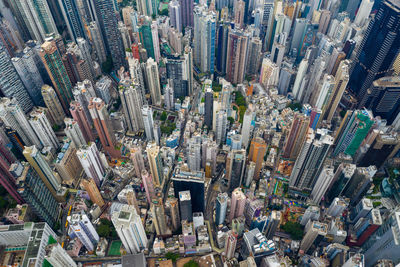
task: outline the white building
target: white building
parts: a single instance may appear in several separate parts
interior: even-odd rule
[[[74,120],[70,118],[66,118],[65,117],[64,122],[66,126],[64,130],[64,132],[69,139],[74,143],[75,147],[77,147],[78,148],[87,144],[82,132],[80,128],[78,123]]]
[[[160,106],[161,104],[161,91],[159,78],[159,74],[157,62],[155,62],[153,58],[149,58],[147,61],[146,66],[146,74],[147,82],[149,89],[151,97],[152,103],[153,105]]]
[[[37,107],[35,110],[30,113],[30,118],[29,122],[37,135],[41,142],[44,147],[50,147],[54,149],[54,150],[58,150],[59,144],[58,140],[50,123],[45,114],[44,108]]]
[[[93,225],[89,219],[86,214],[82,213],[80,214],[73,214],[72,216],[68,216],[67,219],[69,223],[70,227],[70,231],[74,232],[74,233],[79,239],[88,251],[94,251],[99,240],[100,239]]]
[[[149,141],[154,140],[154,136],[153,127],[154,124],[153,119],[153,112],[151,107],[147,105],[144,105],[142,108],[142,115],[144,126],[145,131],[146,135],[146,139]]]
[[[77,152],[77,156],[80,161],[83,168],[88,178],[92,178],[96,182],[97,186],[100,186],[101,181],[105,178],[106,170],[107,166],[102,158],[100,153],[97,148],[95,143],[91,143],[88,145],[80,148]]]
[[[117,232],[125,248],[129,254],[135,254],[140,252],[146,248],[148,244],[148,240],[140,217],[136,212],[134,206],[124,205],[121,210],[112,214],[112,221]]]
[[[68,253],[57,243],[52,243],[54,244],[47,245],[45,249],[46,254],[45,259],[53,266],[61,266],[65,267],[67,266],[76,267],[77,265]]]

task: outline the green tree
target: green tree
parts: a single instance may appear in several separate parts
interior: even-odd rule
[[[345,118],[344,117],[346,113],[346,110],[341,110],[339,114],[340,114],[341,118]]]
[[[192,260],[190,260],[190,261],[184,264],[183,266],[186,267],[198,267],[199,265],[196,261]]]
[[[235,121],[233,117],[229,117],[227,118],[230,123],[233,124]]]
[[[174,253],[170,252],[166,253],[165,256],[166,258],[171,260],[175,263],[179,257],[179,254]]]
[[[103,64],[102,62],[102,68],[103,72],[107,73],[111,73],[111,72],[113,68],[113,62],[111,56],[107,56],[106,60]]]
[[[301,240],[303,236],[303,228],[301,224],[297,222],[295,222],[289,221],[280,228],[283,230],[287,233],[295,240]]]
[[[163,8],[165,9],[162,9],[159,13],[160,16],[169,16],[169,12],[168,8]]]
[[[100,237],[108,238],[110,236],[111,230],[109,226],[108,225],[100,224],[97,228],[97,232]]]
[[[167,118],[167,113],[164,111],[163,111],[160,117],[160,118],[161,121],[165,121]]]
[[[287,106],[293,110],[297,110],[300,111],[302,109],[302,105],[299,103],[292,103]]]

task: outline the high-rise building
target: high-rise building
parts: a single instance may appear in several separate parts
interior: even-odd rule
[[[106,46],[108,54],[111,55],[112,61],[115,68],[118,69],[126,64],[124,61],[125,57],[124,48],[121,36],[118,30],[118,24],[117,15],[114,11],[113,6],[113,0],[97,0],[93,2],[95,13],[96,21],[99,22],[100,27]]]
[[[279,69],[278,65],[273,62],[270,58],[266,57],[262,59],[259,81],[264,87],[268,89],[273,88],[277,86],[279,81]]]
[[[27,46],[22,52],[15,57],[11,59],[12,63],[13,64],[27,91],[35,106],[44,106],[42,95],[40,93],[41,87],[43,86],[44,82],[42,77],[41,68],[44,68],[44,66],[40,59],[38,52],[37,47],[33,47]]]
[[[73,118],[78,124],[81,131],[85,139],[86,143],[90,141],[94,141],[95,139],[94,135],[92,131],[91,122],[93,121],[88,109],[87,108],[85,109],[83,105],[77,101],[72,101],[70,104],[70,112]]]
[[[39,139],[44,147],[50,147],[56,150],[59,148],[59,142],[53,129],[49,121],[46,116],[45,111],[45,109],[41,107],[37,107],[30,113],[30,117],[29,122],[34,130]]]
[[[327,120],[329,122],[331,121],[339,104],[345,90],[348,82],[349,80],[349,73],[350,61],[348,60],[343,60],[340,64],[336,73],[335,78],[335,84],[330,95],[328,102],[327,102],[323,111],[323,119]]]
[[[238,84],[242,83],[244,79],[247,55],[248,47],[248,37],[246,33],[239,29],[231,29],[228,34],[227,49],[226,78],[230,83]]]
[[[26,26],[31,37],[41,43],[48,37],[53,36],[58,34],[57,28],[47,1],[43,0],[33,1],[35,0],[16,0],[15,3],[18,10],[21,15],[25,25]]]
[[[353,205],[359,202],[361,198],[362,198],[372,185],[374,175],[377,171],[376,166],[372,165],[368,167],[357,167],[352,178],[348,181],[346,185],[342,191],[342,195],[350,199],[350,204]]]
[[[222,75],[225,74],[226,67],[227,49],[228,34],[231,28],[233,27],[231,22],[229,22],[223,21],[225,22],[220,22],[218,27],[217,30],[218,32],[217,37],[218,35],[217,44],[217,50],[218,52],[216,56],[216,71]],[[201,45],[197,43],[195,45],[199,46]]]
[[[77,38],[84,38],[85,36],[85,32],[81,18],[80,14],[79,13],[77,2],[73,0],[67,0],[63,1],[58,1],[65,22],[71,39],[76,41]]]
[[[369,16],[374,4],[374,1],[370,0],[362,0],[357,12],[356,16],[353,23],[359,26],[364,26]]]
[[[267,224],[265,230],[265,235],[268,240],[273,239],[273,238],[278,227],[280,223],[281,218],[281,214],[282,215],[280,211],[272,210],[268,217]]]
[[[160,85],[159,76],[158,66],[156,62],[155,62],[153,58],[149,58],[147,61],[146,66],[146,78],[148,87],[150,92],[152,103],[153,105],[160,106],[161,104],[161,89]]]
[[[204,6],[196,6],[193,13],[194,21],[194,60],[195,64],[199,67],[201,72],[207,72],[214,73],[215,42],[216,34],[216,14],[211,11],[207,11]],[[184,0],[187,1],[193,1],[191,0]]]
[[[380,259],[388,259],[398,263],[398,253],[400,245],[399,233],[400,231],[400,212],[396,211],[392,211],[388,217],[379,228],[365,243],[362,247],[365,257],[365,261],[368,267],[372,266]]]
[[[331,185],[326,196],[326,200],[329,202],[333,201],[335,198],[343,195],[343,190],[353,175],[356,169],[356,165],[352,164],[347,164],[341,163],[343,164],[340,164],[336,171]]]
[[[173,173],[171,178],[173,183],[174,188],[175,198],[179,198],[179,192],[186,191],[190,191],[191,199],[191,205],[194,212],[205,212],[205,173],[201,171],[196,171],[198,172],[192,171],[190,172],[176,167]]]
[[[333,155],[336,156],[340,153],[344,153],[351,156],[354,156],[359,147],[373,125],[374,123],[374,118],[371,112],[364,109],[365,110],[357,110],[353,111],[349,110],[346,114],[341,124],[337,134],[335,142],[336,146]]]
[[[296,113],[292,122],[291,128],[284,147],[282,157],[292,159],[296,159],[299,153],[306,136],[309,127],[310,121],[310,117],[300,113]]]
[[[61,177],[64,183],[72,184],[76,185],[76,183],[82,171],[82,166],[76,154],[77,150],[74,144],[71,140],[65,140],[62,146],[61,151],[57,156],[54,163],[55,167],[57,171]]]
[[[55,243],[50,244],[45,247],[45,255],[44,259],[53,266],[66,266],[77,267],[77,265],[73,259],[71,257],[60,244],[55,241]]]
[[[254,37],[250,39],[248,46],[248,54],[247,59],[246,74],[250,75],[254,75],[258,73],[258,71],[260,60],[261,51],[262,47],[262,43],[259,37]]]
[[[20,252],[23,254],[19,257],[8,257],[9,260],[8,265],[33,266],[40,266],[47,265],[49,262],[45,262],[46,256],[46,249],[48,245],[53,243],[58,245],[58,249],[62,249],[57,243],[56,239],[58,238],[56,234],[52,229],[53,227],[44,222],[35,223],[33,222],[29,222],[19,225],[4,225],[0,235],[0,245],[8,247],[23,247],[27,250]],[[76,266],[70,257],[71,261],[68,260],[69,264],[64,266]],[[62,258],[66,260],[66,252],[64,251]],[[4,253],[6,257],[11,256],[8,252]],[[56,266],[62,266],[64,265],[53,265]]]
[[[304,83],[304,79],[306,75],[309,66],[309,62],[306,56],[305,58],[303,58],[299,65],[294,83],[292,90],[293,96],[297,101],[301,101],[303,97],[303,92],[302,87],[303,89],[302,83]]]
[[[144,169],[145,171],[145,168],[143,156],[141,146],[132,146],[130,150],[130,158],[133,164],[135,169],[135,173],[138,178],[141,177],[141,174]]]
[[[232,230],[230,230],[227,235],[225,243],[225,251],[224,249],[225,256],[228,260],[229,259],[233,258],[235,253],[237,240],[238,234]]]
[[[48,85],[43,85],[41,88],[41,92],[44,103],[46,106],[48,110],[49,117],[51,117],[52,122],[56,124],[57,125],[62,125],[63,121],[65,117],[65,113],[56,93],[52,87]]]
[[[180,3],[176,0],[169,2],[169,12],[170,22],[171,26],[178,30],[178,32],[182,32],[182,18],[181,7]]]
[[[226,111],[221,109],[215,113],[215,119],[216,124],[215,135],[217,144],[224,144],[226,139],[227,123],[228,123],[227,118],[228,116]]]
[[[69,224],[70,231],[74,233],[85,247],[88,251],[94,251],[96,248],[96,246],[100,239],[98,234],[95,229],[93,225],[86,214],[82,212],[83,213],[79,213],[71,214],[73,215],[67,217],[67,222],[68,220]]]
[[[147,105],[143,105],[142,110],[142,115],[144,126],[146,137],[147,140],[149,141],[154,140],[154,136],[153,127],[154,124],[153,119],[153,112],[151,107]]]
[[[162,163],[160,155],[160,148],[153,142],[154,143],[149,143],[146,149],[147,156],[151,173],[153,179],[153,183],[155,187],[162,187],[162,186],[164,182],[164,177]]]
[[[169,228],[167,224],[165,212],[164,207],[164,205],[162,201],[162,197],[157,199],[153,199],[150,206],[150,211],[152,215],[152,218],[154,218],[153,222],[155,227],[156,233],[159,236],[165,235],[169,235],[171,234],[171,230]]]
[[[213,117],[213,104],[214,96],[212,88],[211,87],[210,89],[211,85],[208,86],[205,82],[203,85],[203,88],[205,88],[205,113],[204,118],[205,124],[208,128],[210,130],[212,129]]]
[[[82,185],[85,190],[88,194],[92,202],[96,204],[100,207],[102,207],[106,204],[105,203],[101,194],[94,180],[92,179],[82,179],[81,182]]]
[[[267,146],[267,145],[263,139],[259,137],[256,137],[251,141],[249,155],[249,160],[255,163],[256,164],[254,174],[254,179],[258,180],[262,166],[262,164],[264,161],[264,155],[266,154]]]
[[[145,47],[147,54],[147,58],[151,58],[155,59],[154,43],[151,26],[152,24],[151,18],[147,16],[141,16],[138,18],[139,32],[139,39],[141,44]]]
[[[11,164],[15,162],[16,160],[12,153],[11,152],[8,148],[6,143],[1,140],[0,141],[0,183],[3,188],[7,191],[18,204],[22,204],[24,202],[22,198],[18,193],[17,191],[17,187],[15,183],[15,179],[11,172],[10,173],[10,168]]]
[[[180,212],[180,216],[181,220],[185,220],[189,222],[190,222],[193,220],[193,216],[191,199],[191,195],[189,190],[185,191],[180,191],[179,194],[179,200]]]
[[[179,1],[181,8],[182,26],[185,27],[193,27],[194,23],[193,21],[193,17],[194,1],[192,0],[179,0]]]
[[[22,108],[26,112],[32,109],[33,105],[31,98],[26,89],[18,74],[16,69],[15,69],[9,56],[1,41],[0,43],[0,71],[2,74],[0,77],[0,90],[3,95],[10,98],[15,98],[17,102]]]
[[[25,145],[35,145],[39,148],[43,147],[35,132],[32,128],[19,104],[18,104],[16,99],[0,98],[0,117],[4,124],[9,127],[13,130],[17,132],[19,136],[22,140]]]
[[[315,240],[319,237],[317,236],[322,236],[322,237],[326,236],[328,229],[328,225],[324,223],[319,222],[310,220],[307,224],[305,228],[305,233],[302,240],[300,244],[300,250],[304,251],[304,253],[307,253],[315,243]]]
[[[368,98],[365,104],[365,108],[372,110],[373,114],[387,120],[388,124],[392,124],[400,110],[400,78],[397,76],[385,76],[373,82],[371,88],[372,92],[368,94]]]
[[[319,205],[320,202],[323,197],[327,191],[334,177],[334,171],[333,167],[329,167],[327,166],[322,169],[322,170],[313,188],[311,193],[311,197],[313,204]]]
[[[320,207],[311,205],[305,211],[302,217],[301,216],[300,224],[304,226],[311,220],[318,221],[320,217],[321,213],[320,212]]]
[[[46,160],[43,154],[34,146],[28,147],[26,146],[23,152],[24,156],[28,162],[33,168],[42,180],[55,199],[59,201],[64,200],[61,190],[61,180],[58,174],[55,173],[52,168]]]
[[[66,70],[63,64],[61,56],[57,48],[56,42],[54,41],[47,41],[42,44],[41,48],[40,55],[47,71],[53,84],[53,86],[62,105],[65,113],[68,113],[68,105],[72,100],[72,84],[70,80]]]
[[[169,208],[169,212],[171,219],[172,225],[172,229],[176,232],[179,228],[181,224],[180,216],[179,214],[179,210],[178,199],[174,197],[168,197],[166,203],[166,207]]]
[[[292,170],[290,178],[289,187],[293,194],[303,194],[307,191],[311,192],[317,178],[321,171],[322,166],[327,155],[330,147],[333,143],[333,138],[327,134],[327,130],[323,129],[318,129],[314,132],[310,127],[305,140],[303,144]]]
[[[157,63],[159,62],[160,58],[160,44],[158,34],[158,28],[157,23],[156,21],[152,21],[151,26],[151,31],[153,44],[154,58]]]
[[[53,228],[58,220],[59,212],[59,205],[51,192],[44,182],[39,176],[37,172],[25,162],[23,163],[13,163],[10,168],[10,172],[12,173],[15,178],[18,189],[18,192],[24,201],[24,202],[28,204],[32,210],[34,214],[51,226]]]
[[[247,149],[249,141],[251,137],[251,132],[252,126],[251,126],[253,119],[254,115],[253,114],[253,110],[251,106],[249,106],[246,110],[244,115],[243,120],[241,132],[242,136],[242,141],[243,147]]]
[[[219,193],[216,199],[215,217],[215,221],[216,225],[219,225],[224,223],[227,211],[228,199],[228,195],[225,191],[224,193]]]
[[[131,131],[135,133],[144,128],[142,112],[142,98],[141,93],[136,86],[131,85],[130,87],[120,86],[119,92],[121,100],[124,113],[125,120],[128,126],[129,131]]]
[[[120,157],[120,151],[116,150],[115,146],[116,144],[116,139],[107,108],[103,100],[95,97],[90,100],[88,108],[91,116],[93,120],[95,128],[98,134],[99,138],[104,150],[106,151],[109,156],[114,157]]]
[[[400,47],[400,34],[398,34],[400,26],[400,3],[396,1],[387,0],[380,3],[376,14],[370,22],[361,42],[355,54],[355,60],[353,64],[348,86],[353,93],[357,95],[359,108],[363,108],[369,96],[368,91],[374,81],[384,76],[391,67],[392,63],[399,51]]]
[[[71,140],[74,145],[74,146],[78,148],[87,144],[87,143],[81,130],[78,123],[74,120],[70,118],[65,118],[64,121],[65,125],[64,132],[69,139],[70,140]]]
[[[244,212],[245,203],[246,201],[246,197],[241,189],[242,188],[237,188],[232,192],[231,199],[231,204],[230,211],[229,220],[242,216]]]
[[[225,177],[229,182],[229,187],[230,191],[232,191],[236,188],[240,187],[242,183],[245,168],[246,164],[246,150],[242,149],[238,150],[231,150],[227,157],[226,164],[226,172]]]
[[[97,22],[95,21],[90,22],[90,23],[88,27],[88,31],[90,32],[90,38],[96,52],[96,56],[99,63],[103,63],[105,62],[107,58],[105,44],[102,35],[101,31]]]
[[[100,187],[101,183],[105,177],[107,172],[100,154],[95,143],[90,143],[89,145],[81,147],[76,153],[77,156],[88,178],[93,179],[98,187]]]
[[[128,253],[131,254],[139,253],[147,247],[148,240],[140,217],[136,212],[134,206],[128,205],[123,205],[120,211],[114,212],[111,219],[120,239]]]

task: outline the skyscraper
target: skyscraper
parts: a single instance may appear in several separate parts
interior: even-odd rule
[[[26,146],[23,152],[23,155],[39,176],[48,189],[56,200],[60,201],[60,202],[65,200],[61,190],[61,180],[58,174],[55,173],[52,168],[46,160],[43,154],[34,146],[28,147]]]
[[[323,111],[324,114],[323,117],[325,119],[329,122],[331,121],[339,104],[345,90],[348,82],[349,80],[349,73],[350,61],[348,60],[343,60],[339,65],[338,69],[335,76],[335,84],[330,95],[330,97]]]
[[[318,129],[314,132],[310,127],[306,137],[305,143],[304,141],[300,152],[293,167],[292,172],[290,178],[289,187],[293,192],[293,194],[302,194],[307,191],[311,191],[315,183],[317,178],[321,171],[322,165],[328,153],[330,147],[333,143],[333,138],[327,134],[327,130],[323,129]]]
[[[153,199],[150,206],[150,211],[152,214],[152,218],[154,218],[153,222],[155,227],[156,233],[158,236],[163,235],[170,235],[171,231],[168,225],[167,224],[164,206],[162,199],[163,198],[156,198],[158,199]]]
[[[84,213],[76,213],[69,216],[67,218],[71,231],[76,235],[88,251],[94,251],[98,242],[100,239],[93,225],[86,214]]]
[[[45,184],[34,169],[25,162],[21,164],[19,163],[14,163],[10,168],[10,172],[14,175],[18,189],[18,192],[24,201],[30,206],[33,211],[40,219],[44,221],[48,224],[53,228],[57,221],[59,213],[59,207],[57,202],[53,195]]]
[[[140,16],[138,20],[139,30],[139,38],[140,42],[145,48],[147,53],[147,57],[155,59],[154,43],[151,26],[152,24],[151,18],[147,16]]]
[[[1,98],[0,101],[0,117],[5,125],[16,131],[22,140],[25,145],[35,145],[39,148],[43,147],[35,132],[32,128],[27,119],[23,111],[15,99]]]
[[[361,43],[356,52],[355,60],[351,69],[351,73],[348,86],[351,91],[357,95],[358,101],[358,107],[363,108],[368,98],[368,94],[367,90],[371,87],[373,81],[383,77],[391,68],[392,63],[399,51],[400,45],[400,36],[399,32],[400,26],[400,4],[398,1],[386,0],[380,3],[377,13],[370,22]]]
[[[56,150],[59,148],[59,142],[50,123],[45,114],[45,108],[39,107],[35,108],[30,114],[30,118],[29,122],[37,135],[39,139],[44,147],[50,147]]]
[[[41,67],[45,68],[39,57],[36,47],[31,47],[27,46],[22,52],[12,59],[12,63],[19,75],[27,91],[33,102],[37,106],[44,106],[42,95],[40,93],[41,88],[44,83],[40,69]]]
[[[227,259],[230,259],[234,257],[234,252],[235,254],[237,240],[238,234],[232,230],[230,230],[226,238],[225,245],[225,250],[224,252]]]
[[[192,0],[181,0],[179,1],[181,8],[182,15],[181,13],[182,20],[182,23],[183,27],[193,27],[193,15],[194,1]]]
[[[57,28],[47,1],[43,0],[16,0],[15,3],[19,11],[31,37],[41,43],[48,37],[53,36],[58,34]]]
[[[226,111],[221,109],[217,111],[215,115],[215,122],[216,126],[215,131],[215,135],[217,144],[224,144],[226,139],[227,123],[228,122],[227,119],[228,116]]]
[[[191,199],[191,195],[189,190],[185,191],[180,191],[179,193],[179,197],[180,215],[181,220],[185,220],[189,222],[193,221],[193,215]]]
[[[102,207],[106,204],[105,203],[101,194],[94,180],[92,179],[82,179],[81,182],[83,187],[88,194],[90,198],[91,201],[96,204],[100,207]]]
[[[0,72],[2,73],[0,77],[0,90],[3,95],[10,98],[15,98],[18,104],[21,106],[25,113],[32,109],[33,105],[32,101],[25,87],[11,61],[9,56],[1,41],[0,43]]]
[[[304,141],[309,127],[310,119],[308,116],[302,114],[296,113],[294,117],[288,137],[287,136],[286,141],[282,156],[285,158],[296,159],[300,151],[302,145]]]
[[[134,85],[128,86],[130,87],[124,86],[120,86],[119,94],[121,99],[124,117],[130,131],[134,133],[138,132],[140,130],[144,129],[143,119],[142,112],[142,97],[138,87]]]
[[[47,41],[41,45],[41,50],[40,55],[47,71],[53,84],[53,86],[62,105],[65,113],[68,113],[68,105],[72,100],[72,84],[69,78],[66,70],[63,64],[61,56],[57,48],[55,40],[51,41]]]
[[[329,167],[327,166],[322,169],[322,170],[312,190],[311,195],[312,200],[315,205],[318,205],[325,194],[332,181],[334,177],[334,171],[333,167]]]
[[[106,174],[106,167],[102,161],[100,153],[97,148],[95,143],[91,143],[87,146],[84,146],[79,149],[76,154],[88,178],[93,179],[99,188]]]
[[[113,4],[113,0],[97,0],[94,2],[95,8],[95,13],[96,19],[99,23],[106,46],[108,54],[111,55],[114,67],[117,69],[125,65],[124,59],[125,57],[124,48],[121,36],[118,30],[118,24],[117,15],[114,11]]]
[[[211,87],[211,84],[206,84],[206,82],[204,82],[203,87],[205,90],[205,113],[204,118],[205,124],[208,128],[210,130],[212,129],[213,117],[213,108],[214,96],[213,91]],[[210,83],[212,82],[210,81],[209,81]]]
[[[136,212],[134,206],[128,205],[123,205],[120,211],[114,212],[111,219],[117,232],[119,237],[128,253],[131,254],[139,253],[140,252],[147,247],[148,240],[140,217]]]
[[[227,51],[226,76],[227,80],[234,84],[239,84],[243,82],[245,73],[246,61],[247,54],[248,48],[247,49],[248,41],[248,36],[241,30],[235,29],[231,29],[228,34]]]
[[[259,67],[262,44],[261,40],[257,37],[254,37],[250,39],[248,46],[248,53],[246,69],[246,74],[253,75],[255,75],[258,71],[258,67]]]
[[[215,42],[216,36],[216,14],[211,11],[207,11],[204,6],[196,6],[193,14],[194,20],[194,61],[196,65],[200,68],[200,71],[205,73],[207,72],[214,73]],[[187,1],[193,1],[191,0],[184,0]]]
[[[11,172],[10,171],[10,167],[16,160],[9,149],[5,146],[7,145],[1,141],[0,142],[0,183],[3,188],[7,191],[18,204],[22,204],[24,201],[17,191],[17,187],[15,183],[15,179]]]
[[[153,105],[160,106],[161,104],[161,89],[160,85],[159,76],[158,66],[156,62],[155,62],[153,58],[149,58],[147,61],[146,66],[146,78],[150,93],[152,102]]]
[[[86,111],[84,107],[80,103],[76,101],[72,101],[70,104],[70,112],[73,118],[78,124],[81,131],[85,139],[86,143],[90,141],[94,141],[96,139],[95,138],[92,131],[91,123],[92,119],[89,112],[86,113]]]
[[[216,225],[219,225],[224,223],[227,211],[228,200],[228,196],[226,192],[222,193],[219,193],[216,199],[216,206],[215,211],[216,209],[215,216],[215,221]]]
[[[258,180],[263,162],[264,162],[264,156],[266,152],[267,148],[267,145],[263,139],[259,137],[256,137],[251,141],[249,155],[249,160],[255,163],[256,165],[254,173],[254,179]]]
[[[333,155],[337,156],[338,154],[343,152],[348,155],[354,156],[359,147],[373,125],[374,123],[374,118],[371,112],[366,110],[359,110],[351,111],[349,110],[346,114],[343,120],[337,133],[335,142],[336,146]]]
[[[149,141],[154,140],[154,136],[153,127],[154,124],[153,119],[153,112],[151,107],[147,105],[144,105],[142,108],[142,114],[146,138]]]
[[[244,212],[245,203],[246,201],[246,197],[241,189],[242,188],[237,188],[232,192],[231,199],[231,205],[229,217],[229,220],[242,216]]]
[[[97,132],[99,136],[99,138],[104,150],[106,151],[109,156],[114,157],[120,157],[120,151],[116,150],[115,146],[116,144],[116,139],[109,115],[107,109],[103,100],[99,98],[92,98],[89,103],[88,109],[92,118]]]
[[[99,63],[103,63],[107,60],[106,54],[106,50],[104,42],[101,31],[97,22],[95,21],[91,21],[88,27],[88,31],[90,32],[91,41],[93,45],[96,52],[97,59]]]
[[[180,2],[176,1],[178,0],[174,0],[169,3],[169,12],[170,22],[171,26],[178,30],[178,32],[182,32],[182,15]]]
[[[319,235],[324,236],[326,236],[328,229],[328,225],[324,223],[319,222],[310,220],[307,224],[305,228],[305,234],[300,244],[300,249],[304,251],[304,253],[307,253],[312,246]]]
[[[84,38],[85,34],[82,20],[81,19],[76,1],[72,0],[65,0],[63,1],[59,0],[59,5],[65,22],[71,39],[76,41],[77,38]]]
[[[65,115],[63,108],[58,98],[56,93],[52,87],[48,85],[43,85],[41,89],[43,100],[48,110],[49,117],[51,117],[53,123],[60,126],[63,122]]]
[[[246,164],[246,150],[242,149],[240,150],[231,150],[227,157],[226,164],[226,174],[225,176],[227,180],[228,178],[229,183],[229,187],[230,191],[232,191],[236,188],[240,187],[242,183],[245,168]]]
[[[164,182],[164,176],[162,168],[162,164],[159,150],[159,146],[158,146],[153,142],[154,143],[149,143],[146,149],[146,151],[150,168],[151,174],[153,179],[153,183],[155,187],[162,187],[162,186]]]
[[[400,212],[396,211],[392,211],[388,217],[373,235],[366,241],[362,247],[365,257],[365,261],[367,264],[367,266],[372,266],[372,264],[383,258],[386,259],[392,260],[396,262],[398,261],[398,251],[400,247],[400,242],[398,233],[400,232]]]
[[[73,259],[71,257],[59,243],[55,242],[46,246],[45,250],[46,254],[45,256],[45,260],[53,266],[66,266],[77,267],[77,265]]]

